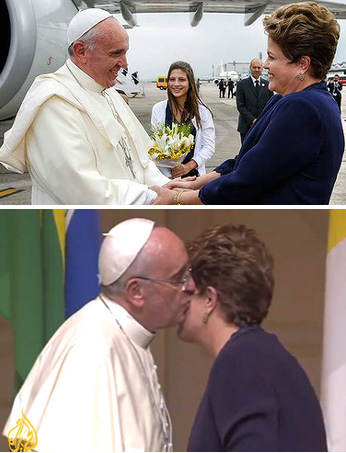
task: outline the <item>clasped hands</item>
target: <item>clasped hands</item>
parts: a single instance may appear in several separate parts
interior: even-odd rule
[[[179,198],[177,202],[176,194],[183,191],[192,191],[196,188],[194,182],[198,178],[195,176],[193,177],[189,177],[182,179],[175,179],[169,182],[162,187],[156,186],[151,186],[150,189],[154,190],[158,195],[157,199],[151,204],[156,205],[166,205],[179,204]]]

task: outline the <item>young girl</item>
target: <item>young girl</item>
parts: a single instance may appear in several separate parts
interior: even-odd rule
[[[189,64],[185,62],[179,61],[171,64],[167,75],[168,85],[167,91],[168,95],[168,100],[162,101],[153,106],[151,122],[153,127],[160,124],[165,124],[171,127],[172,123],[186,124],[191,123],[192,127],[191,133],[195,136],[195,141],[194,145],[182,163],[177,165],[171,170],[173,178],[191,176],[205,175],[205,162],[212,157],[215,149],[215,130],[211,112],[202,101],[199,96],[195,81],[193,70]]]

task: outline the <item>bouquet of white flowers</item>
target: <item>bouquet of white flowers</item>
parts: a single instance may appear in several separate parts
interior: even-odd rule
[[[171,128],[163,124],[155,126],[150,135],[153,144],[149,150],[149,154],[156,163],[162,173],[167,176],[171,176],[171,172],[170,169],[181,163],[189,152],[194,143],[194,137],[191,133],[191,129],[192,125],[188,124],[184,124],[180,125],[176,123],[173,123]]]

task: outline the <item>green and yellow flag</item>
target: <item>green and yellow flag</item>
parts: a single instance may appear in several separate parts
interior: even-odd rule
[[[13,210],[0,210],[0,314],[6,318],[13,327],[14,333],[16,374],[15,389],[18,390],[29,372],[35,360],[49,339],[66,318],[70,316],[90,300],[94,299],[99,293],[98,275],[98,256],[101,239],[99,210],[85,209],[76,210],[46,209],[42,210],[32,209],[17,209]]]
[[[62,229],[64,225],[65,210],[49,210],[16,209],[12,210],[0,210],[0,315],[4,316],[14,328],[14,336],[16,371],[16,390],[20,387],[40,352],[48,340],[65,319],[64,308],[64,249]]]

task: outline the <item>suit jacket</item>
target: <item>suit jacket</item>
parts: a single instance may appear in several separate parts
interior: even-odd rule
[[[200,188],[199,197],[204,204],[272,204],[276,205],[311,204],[328,204],[341,163],[345,143],[339,108],[326,87],[326,82],[314,84],[302,91],[282,96],[278,94],[273,96],[254,125],[246,136],[238,156],[234,159],[229,159],[214,170],[223,175]]]
[[[341,98],[342,85],[339,81],[339,83],[337,86],[334,82],[330,82],[328,85],[328,87],[331,93],[338,101],[342,99]]]
[[[277,452],[288,451],[292,452],[327,451],[326,436],[321,409],[315,393],[304,371],[296,360],[281,344],[275,335],[267,333],[258,325],[243,327],[234,334],[221,350],[212,367],[207,387],[194,423],[189,442],[188,451],[230,451],[243,452],[270,451]]]
[[[269,82],[261,78],[259,79],[260,85],[258,97],[251,76],[238,82],[236,96],[237,108],[239,112],[238,129],[237,127],[238,132],[246,134],[250,128],[254,119],[258,117],[273,94],[273,92],[268,89]]]

